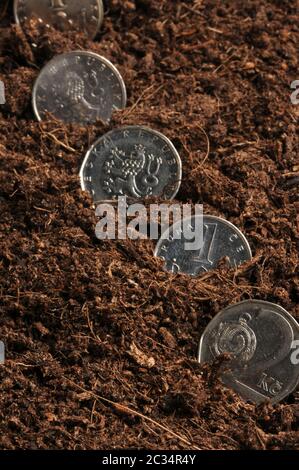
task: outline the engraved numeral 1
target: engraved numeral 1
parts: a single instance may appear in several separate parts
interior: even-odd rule
[[[86,9],[83,8],[80,13],[80,14],[82,21],[82,27],[84,32],[87,32],[87,20]]]
[[[196,256],[192,259],[196,262],[210,264],[214,263],[210,260],[210,257],[212,250],[214,242],[217,229],[217,224],[205,224],[204,226],[205,230],[204,237],[204,241],[203,246],[200,251],[198,256]]]

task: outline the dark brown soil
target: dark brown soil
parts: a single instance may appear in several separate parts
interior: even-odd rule
[[[298,54],[299,32],[296,0],[196,0],[111,0],[102,31],[95,42],[89,42],[79,34],[65,36],[46,29],[38,31],[32,23],[24,35],[13,23],[11,3],[3,0],[0,6],[0,77],[6,84],[7,104],[0,107],[1,296],[0,339],[5,342],[7,357],[5,365],[1,366],[0,445],[1,449],[99,449],[144,447],[150,449],[299,449],[299,392],[294,393],[277,406],[248,404],[222,386],[217,377],[218,365],[202,367],[196,361],[198,343],[203,330],[214,315],[229,304],[251,297],[279,303],[298,319],[299,163],[298,125],[299,107],[290,103],[290,83],[298,78]],[[228,219],[244,231],[253,249],[255,259],[235,272],[223,266],[199,279],[165,273],[153,255],[153,242],[99,242],[94,235],[96,221],[89,197],[80,190],[78,172],[87,147],[106,130],[120,124],[144,124],[161,131],[174,141],[183,161],[183,180],[177,201],[204,202],[205,211]],[[110,126],[66,127],[54,121],[37,124],[31,108],[31,89],[38,71],[54,54],[79,48],[90,49],[107,57],[119,68],[125,80],[129,96],[128,109],[116,115]]]

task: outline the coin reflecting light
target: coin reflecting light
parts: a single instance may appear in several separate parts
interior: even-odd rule
[[[14,0],[14,14],[16,23],[22,26],[29,20],[35,18],[41,19],[44,23],[52,26],[61,31],[67,31],[71,30],[84,31],[91,39],[96,35],[103,21],[104,12],[102,0]]]
[[[112,131],[103,136],[95,142],[86,155],[80,172],[80,176],[82,189],[90,192],[95,202],[114,199],[120,196],[126,196],[132,198],[145,198],[151,196],[162,196],[166,199],[170,199],[175,196],[180,186],[182,169],[179,154],[169,139],[162,134],[146,127],[140,126],[127,126]]]
[[[114,110],[121,109],[126,106],[126,89],[122,77],[115,67],[106,59],[94,53],[86,51],[76,51],[56,56],[42,69],[35,83],[33,93],[33,107],[38,120],[48,119],[49,114],[62,121],[69,123],[78,123],[85,124],[92,123],[99,119],[105,122],[109,121]]]
[[[273,403],[277,403],[295,390],[299,383],[299,361],[294,353],[294,344],[299,350],[299,325],[293,317],[283,308],[275,304],[258,300],[249,300],[228,307],[216,315],[207,327],[201,338],[199,349],[199,362],[211,362],[221,354],[226,353],[231,353],[231,361],[223,366],[222,377],[223,382],[240,394],[243,398],[256,403],[260,403],[269,400]]]
[[[252,258],[251,250],[248,242],[242,232],[230,222],[215,216],[207,215],[203,215],[203,247],[199,250],[185,250],[186,240],[183,232],[180,239],[173,238],[171,234],[181,227],[181,222],[179,222],[163,233],[155,249],[155,256],[162,258],[165,262],[165,269],[174,273],[180,272],[188,274],[192,276],[196,276],[215,268],[221,258],[228,257],[230,266],[236,267]],[[195,217],[190,218],[189,224],[194,231],[197,224],[195,222]]]

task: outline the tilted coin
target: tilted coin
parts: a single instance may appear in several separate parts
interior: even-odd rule
[[[201,249],[197,250],[185,250],[186,240],[183,231],[179,240],[172,236],[177,231],[181,231],[181,222],[178,222],[165,232],[162,235],[155,249],[155,256],[159,257],[165,260],[165,267],[168,271],[185,273],[192,276],[196,276],[215,268],[220,259],[224,257],[228,257],[230,265],[236,267],[251,259],[252,255],[250,247],[245,237],[238,228],[228,221],[215,216],[208,215],[204,215],[202,220],[203,224],[203,244]],[[193,216],[188,223],[194,232],[197,225],[195,218],[199,216]]]
[[[114,110],[124,108],[126,104],[126,89],[122,77],[115,67],[106,59],[94,53],[86,51],[75,51],[56,56],[42,69],[35,83],[33,91],[33,107],[38,120],[47,119],[49,113],[56,118],[67,123],[92,123],[99,119],[105,122],[109,121]]]
[[[180,186],[182,169],[179,155],[175,148],[168,138],[158,132],[142,126],[126,126],[109,132],[96,141],[87,153],[80,172],[80,176],[82,189],[90,192],[95,202],[114,199],[119,196],[125,196],[133,198],[140,198],[152,196],[163,196],[167,199],[174,198]]]
[[[61,31],[72,30],[84,31],[89,37],[93,38],[97,33],[102,23],[104,14],[103,4],[102,0],[14,0],[14,14],[16,23],[23,26],[26,21],[32,18],[36,18],[40,19],[46,24],[48,24]]]
[[[228,307],[215,316],[206,329],[201,339],[199,349],[199,362],[211,362],[222,353],[231,353],[231,361],[225,366],[230,369],[222,371],[222,379],[225,384],[235,390],[246,399],[258,403],[269,400],[273,403],[277,403],[293,391],[299,383],[299,361],[294,346],[299,347],[299,325],[291,315],[283,308],[275,304],[257,300],[249,300]]]

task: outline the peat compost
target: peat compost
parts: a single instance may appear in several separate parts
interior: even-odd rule
[[[299,34],[297,1],[191,0],[111,0],[106,2],[106,13],[101,32],[93,43],[80,33],[61,34],[32,21],[23,31],[13,23],[12,2],[3,0],[0,5],[0,78],[5,84],[7,103],[0,106],[0,287],[0,338],[6,346],[6,363],[0,367],[0,449],[107,449],[111,448],[186,449],[299,449],[299,391],[294,393],[277,406],[248,404],[220,383],[218,371],[223,357],[210,366],[198,365],[196,358],[199,339],[209,321],[223,308],[232,303],[252,298],[278,303],[298,319],[299,163],[298,119],[299,107],[291,103],[291,83],[298,78],[298,54]],[[146,125],[163,133],[172,140],[182,158],[183,178],[177,201],[204,204],[205,212],[228,219],[243,231],[253,249],[254,259],[235,271],[220,263],[219,268],[196,279],[164,272],[161,261],[153,257],[154,243],[122,241],[101,242],[94,236],[96,221],[90,197],[81,191],[78,173],[87,148],[105,132],[118,126],[133,124]],[[128,90],[128,107],[115,115],[109,126],[98,123],[92,126],[64,125],[59,121],[36,122],[31,105],[32,87],[41,67],[56,54],[77,49],[87,49],[103,55],[120,69]]]

